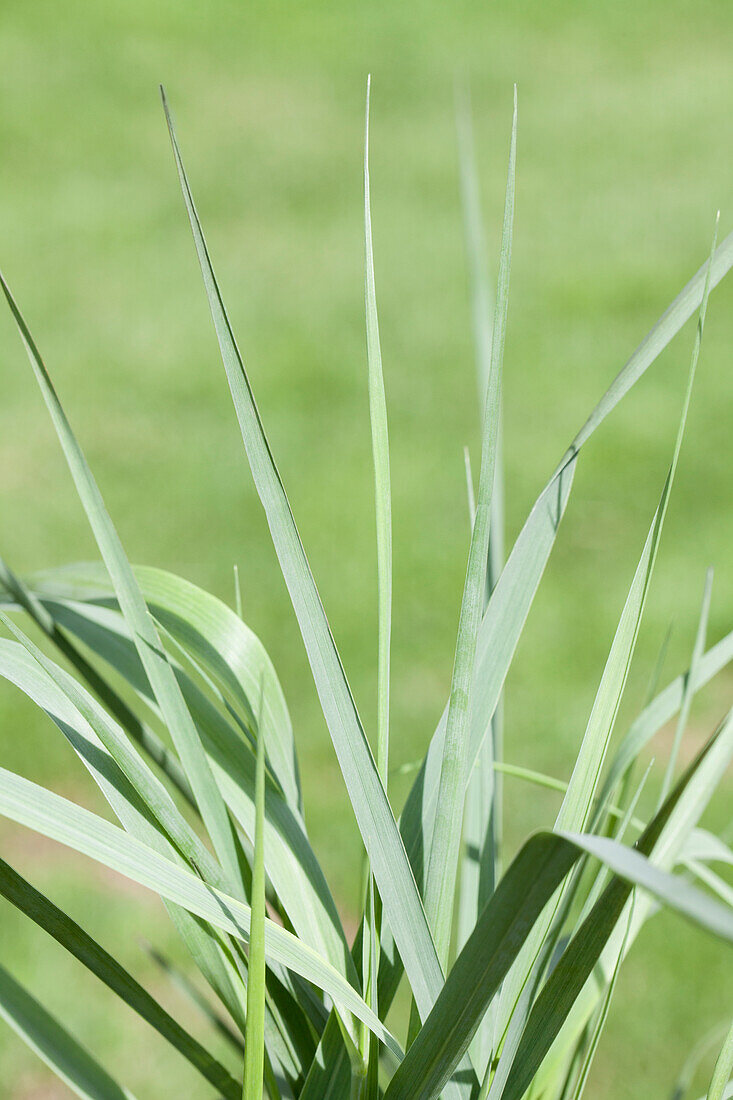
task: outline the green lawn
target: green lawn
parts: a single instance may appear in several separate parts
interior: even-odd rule
[[[26,313],[132,559],[169,568],[232,599],[232,563],[239,564],[246,619],[266,643],[280,672],[297,731],[311,831],[346,914],[352,908],[361,868],[359,843],[288,601],[246,466],[207,310],[158,101],[157,83],[166,83],[202,218],[262,412],[357,700],[369,727],[375,712],[376,576],[363,314],[361,168],[366,73],[372,71],[372,197],[376,274],[392,448],[394,536],[393,763],[412,761],[424,751],[447,694],[467,544],[462,444],[477,445],[477,418],[455,149],[453,88],[456,75],[470,79],[491,263],[495,269],[514,81],[520,86],[517,215],[505,373],[505,428],[509,543],[566,445],[640,338],[706,256],[718,206],[723,234],[733,225],[731,142],[733,6],[711,2],[524,3],[323,3],[256,5],[5,0],[0,9],[0,262]],[[567,777],[671,453],[693,333],[690,325],[588,446],[561,535],[507,686],[507,759]],[[709,639],[728,631],[733,603],[731,477],[733,277],[713,295],[689,428],[624,714],[640,705],[663,633],[675,622],[664,679],[681,670],[692,645],[706,565],[717,566]],[[664,1098],[688,1049],[730,1002],[731,956],[706,936],[665,915],[642,936],[622,977],[588,1095],[601,1100]],[[18,571],[94,556],[93,543],[12,324],[0,313],[1,552]],[[166,1052],[4,905],[0,909],[0,958],[35,989],[143,1100],[161,1095],[145,1081],[153,1067],[170,1066],[168,1095],[207,1095]],[[139,935],[168,936],[160,905],[2,822],[0,849],[136,968],[140,963]],[[87,802],[94,796],[65,743],[8,685],[0,685],[0,763]],[[4,1027],[0,1032],[1,1094],[15,1100],[67,1095]],[[512,838],[551,818],[555,801],[508,781],[507,810]],[[694,704],[690,744],[708,734],[731,700],[730,674]],[[712,816],[725,825],[733,783],[727,777]]]

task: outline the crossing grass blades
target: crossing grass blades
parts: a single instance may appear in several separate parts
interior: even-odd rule
[[[235,610],[181,578],[157,569],[131,566],[33,338],[4,278],[3,287],[101,555],[99,564],[57,567],[25,579],[0,563],[3,598],[0,673],[44,710],[101,790],[116,823],[0,767],[0,815],[94,860],[159,895],[192,960],[186,971],[150,948],[161,967],[190,996],[179,1021],[89,933],[0,858],[0,893],[120,997],[120,1014],[135,1012],[193,1068],[191,1095],[278,1100],[429,1100],[578,1100],[583,1095],[621,967],[645,923],[664,905],[729,946],[733,938],[733,903],[719,865],[733,862],[730,848],[698,823],[733,754],[733,714],[726,715],[686,771],[676,766],[692,699],[733,657],[733,631],[709,647],[705,638],[712,590],[708,576],[688,670],[656,692],[627,729],[615,729],[655,562],[681,447],[710,293],[733,265],[733,234],[713,247],[708,258],[634,351],[564,453],[504,559],[499,419],[513,232],[517,118],[516,92],[496,293],[488,293],[468,116],[459,110],[462,186],[473,305],[482,437],[476,494],[468,465],[470,537],[449,697],[398,819],[388,795],[392,544],[388,434],[372,257],[368,161],[368,94],[364,173],[366,341],[376,507],[379,623],[374,649],[379,681],[376,729],[365,731],[346,678],[217,284],[165,98],[163,102],[182,192],[243,443],[366,853],[364,913],[351,944],[306,830],[294,732],[275,669],[262,645]],[[567,505],[584,444],[694,315],[698,323],[671,461],[610,649],[568,782],[516,767],[503,756],[502,688]],[[3,965],[0,969],[0,1014],[75,1094],[93,1100],[129,1100],[131,1093]],[[514,796],[536,783],[557,788],[563,797],[555,822],[527,839],[510,863],[503,850],[504,778],[509,774]],[[672,720],[677,726],[652,817],[640,818],[639,797],[650,776],[637,763],[656,731]],[[707,1100],[731,1095],[733,1036],[724,1027]],[[392,1031],[386,1022],[400,984],[410,989],[411,1017]],[[696,1052],[681,1073],[677,1096],[685,1095]],[[168,1095],[165,1080],[151,1080],[148,1096]]]

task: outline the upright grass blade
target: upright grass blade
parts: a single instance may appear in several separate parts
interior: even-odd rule
[[[131,1093],[117,1084],[99,1064],[47,1010],[0,965],[0,1015],[70,1089],[84,1100],[135,1100]]]
[[[625,935],[621,945],[611,979],[607,984],[607,988],[601,1005],[597,1013],[597,1018],[588,1039],[587,1046],[580,1071],[577,1083],[572,1095],[572,1100],[582,1100],[591,1068],[602,1032],[606,1022],[611,1002],[617,983],[621,965],[626,951],[633,914],[633,894],[632,894],[629,913],[627,918]]]
[[[713,257],[715,253],[719,218],[718,214],[713,235],[709,265],[702,297],[686,389],[672,459],[660,502],[616,633],[588,725],[557,822],[557,828],[583,831],[588,823],[593,801],[631,663],[655,562],[685,430],[706,316]]]
[[[494,766],[503,755],[503,702],[499,698],[492,718],[490,733],[484,739],[466,791],[463,826],[463,846],[456,930],[456,947],[461,950],[495,887],[501,864],[503,776]],[[456,121],[464,232],[470,293],[475,363],[479,410],[483,411],[490,371],[494,306],[486,264],[485,234],[480,204],[469,95],[467,91],[456,96]],[[485,595],[486,605],[496,584],[504,564],[504,507],[501,398],[499,403],[494,482],[492,495]],[[494,1025],[493,1005],[482,1021],[472,1046],[473,1062],[483,1071],[489,1057]],[[469,493],[473,496],[472,480],[468,469]],[[470,509],[472,525],[475,505]]]
[[[555,472],[537,499],[514,545],[484,614],[478,638],[471,737],[470,764],[475,761],[501,692],[502,686],[541,577],[553,546],[570,494],[580,450],[597,428],[655,360],[699,306],[709,269],[711,291],[733,266],[733,236],[731,232],[714,252],[712,263],[706,262],[686,285],[634,351],[565,453]],[[413,784],[401,818],[401,830],[418,882],[424,881],[425,837],[431,836],[442,759],[446,711],[431,741],[424,765]]]
[[[707,1094],[707,1100],[723,1100],[730,1079],[733,1074],[733,1022],[732,1022],[715,1065],[710,1085]]]
[[[427,1015],[443,984],[443,974],[407,855],[367,740],[329,626],[282,483],[270,450],[248,380],[222,301],[179,152],[169,112],[164,102],[173,150],[219,344],[254,481],[267,518],[280,565],[299,624],[322,707],[386,915],[396,941],[422,1017]]]
[[[508,175],[491,358],[484,413],[481,467],[469,556],[461,607],[434,825],[425,886],[426,909],[441,962],[446,967],[450,944],[465,792],[470,772],[468,731],[471,713],[472,685],[478,630],[483,610],[497,441],[501,375],[507,314],[514,211],[514,186],[516,154],[517,105],[515,88]]]
[[[237,1084],[226,1069],[164,1009],[135,979],[129,972],[74,921],[41,893],[35,889],[6,862],[0,858],[0,894],[51,936],[93,973],[176,1049],[224,1096],[236,1100],[240,1094]]]
[[[702,299],[682,410],[672,458],[659,505],[655,513],[617,628],[567,790],[554,826],[559,831],[585,832],[590,820],[597,788],[629,672],[653,571],[684,434],[705,319],[710,283],[710,263]],[[499,1007],[499,1026],[503,1034],[535,963],[541,943],[560,905],[559,897],[528,938],[517,962],[503,987]],[[716,250],[717,219],[711,249],[711,260]],[[502,1054],[506,1062],[510,1054],[507,1046]]]
[[[673,745],[669,755],[659,801],[664,800],[672,784],[677,760],[682,739],[687,722],[694,691],[693,684],[698,665],[704,652],[712,592],[713,570],[708,568],[706,578],[698,626],[690,664],[690,671],[687,676],[684,693],[674,737]]]
[[[252,886],[252,902],[248,975],[243,1096],[245,1100],[257,1100],[263,1096],[265,987],[265,876],[264,865],[265,787],[265,760],[264,737],[258,735],[255,802],[256,808]]]
[[[113,584],[139,654],[195,795],[201,814],[221,863],[235,890],[241,891],[242,884],[233,831],[223,799],[216,785],[192,720],[172,670],[161,646],[160,639],[115,529],[107,512],[99,489],[68,421],[41,357],[4,277],[0,273],[0,283],[13,315],[58,436],[78,493]]]
[[[389,761],[390,660],[392,601],[392,537],[390,469],[387,415],[377,311],[372,238],[369,162],[369,121],[371,76],[367,81],[365,124],[364,169],[365,304],[370,416],[374,472],[374,488],[377,540],[378,606],[377,759],[377,766],[385,791],[388,787]],[[366,949],[362,977],[370,1006],[378,1013],[377,977],[379,961],[378,898],[370,875],[367,902],[369,935],[362,938]],[[368,1070],[360,1100],[378,1100],[378,1049],[370,1038],[366,1057]]]
[[[370,77],[367,84],[364,166],[365,297],[370,416],[373,453],[377,542],[379,622],[378,666],[377,761],[383,784],[387,790],[389,763],[389,697],[392,596],[392,539],[390,469],[387,418],[376,300],[371,223],[369,162],[369,127]]]
[[[486,248],[485,235],[481,211],[472,127],[470,101],[467,89],[456,87],[456,123],[462,211],[468,270],[479,408],[483,411],[488,383],[492,352],[492,343],[494,316],[494,305],[485,263]]]

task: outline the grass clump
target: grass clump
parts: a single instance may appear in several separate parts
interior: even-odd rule
[[[160,895],[208,994],[153,947],[151,952],[200,1012],[201,1037],[164,1009],[105,948],[1,859],[0,893],[69,951],[176,1049],[206,1081],[207,1095],[232,1097],[490,1100],[578,1100],[583,1094],[622,965],[642,927],[663,904],[727,943],[733,941],[731,890],[711,865],[733,861],[725,841],[699,824],[733,752],[733,714],[728,714],[681,776],[675,766],[693,696],[733,657],[733,632],[706,649],[712,578],[709,574],[689,670],[654,695],[621,738],[613,735],[648,594],[683,439],[710,293],[733,264],[733,234],[717,246],[717,223],[709,258],[638,346],[567,449],[504,561],[500,440],[501,379],[509,303],[517,132],[516,93],[495,303],[488,294],[467,117],[460,117],[464,201],[471,272],[483,445],[476,490],[467,461],[470,536],[450,695],[398,818],[388,793],[392,545],[389,450],[371,235],[367,128],[364,213],[367,356],[375,483],[379,608],[376,754],[358,713],[225,309],[164,97],[174,157],[237,420],[366,854],[363,914],[355,939],[350,943],[307,832],[292,723],[273,663],[237,611],[172,573],[131,566],[33,338],[5,280],[3,286],[100,552],[101,563],[58,568],[22,580],[4,563],[0,672],[45,711],[68,741],[108,802],[118,825],[14,773],[0,768],[0,814],[94,859]],[[695,313],[698,325],[671,459],[568,783],[505,761],[501,699],[505,679],[563,517],[584,443]],[[108,1100],[132,1095],[8,972],[0,968],[0,1013],[77,1095]],[[563,791],[557,820],[527,839],[511,860],[503,842],[503,776]],[[674,743],[652,812],[643,817],[640,798],[650,773],[638,774],[637,760],[656,732],[678,714]],[[715,1066],[708,1097],[727,1095],[732,1043],[728,1036]],[[411,998],[410,1024],[389,1013],[403,981]],[[22,610],[43,648],[8,615]],[[223,1056],[211,1048],[212,1023],[230,1048]],[[165,1094],[166,1080],[152,1080],[151,1095]]]

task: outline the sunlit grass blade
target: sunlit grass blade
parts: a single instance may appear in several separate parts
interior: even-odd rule
[[[265,1043],[264,1028],[265,998],[265,884],[264,837],[265,815],[265,756],[264,737],[258,735],[255,800],[254,858],[252,880],[252,900],[248,975],[243,1096],[245,1100],[257,1100],[263,1096],[263,1082]]]
[[[668,759],[660,795],[660,803],[665,798],[672,784],[681,743],[687,722],[694,691],[693,685],[696,677],[697,669],[705,649],[706,638],[712,593],[713,569],[708,569],[706,577],[698,626],[681,706],[675,731],[673,744]]]
[[[376,299],[372,238],[369,165],[369,126],[370,80],[367,82],[364,166],[365,300],[370,416],[374,470],[374,488],[377,536],[379,623],[378,669],[377,748],[378,767],[385,789],[387,789],[389,752],[389,697],[392,596],[392,535],[390,469],[387,417]]]
[[[235,1100],[240,1095],[237,1084],[226,1069],[195,1039],[133,978],[131,974],[72,919],[32,886],[9,865],[0,858],[0,894],[57,941],[114,992],[177,1050],[222,1094]]]
[[[606,805],[625,771],[660,728],[679,711],[688,688],[694,693],[704,686],[733,660],[733,630],[704,653],[694,669],[690,666],[686,672],[676,678],[648,704],[632,723],[617,750],[598,798],[599,805]]]
[[[237,857],[232,826],[223,800],[215,782],[192,720],[170,666],[161,648],[160,640],[116,531],[106,509],[99,489],[69,423],[35,343],[4,278],[0,274],[0,281],[58,436],[78,493],[116,592],[122,610],[177,750],[218,857],[235,890],[241,889],[240,869]]]
[[[296,614],[324,714],[383,905],[422,1017],[427,1015],[444,982],[442,971],[406,852],[358,714],[277,468],[268,444],[250,385],[224,308],[186,178],[167,106],[166,113],[176,162],[220,348],[254,481],[265,511],[281,569]]]
[[[132,1093],[117,1084],[93,1057],[4,967],[0,966],[0,1015],[70,1089],[84,1100],[134,1100]]]
[[[180,906],[237,939],[247,943],[249,937],[251,909],[237,899],[222,893],[109,822],[50,791],[0,767],[0,814],[86,855]],[[267,957],[300,975],[324,991],[347,1012],[363,1020],[400,1059],[400,1048],[388,1030],[375,1016],[352,985],[314,950],[272,920],[265,918],[265,942]]]
[[[733,1022],[732,1022],[715,1065],[710,1085],[707,1094],[707,1100],[723,1100],[727,1088],[730,1083],[730,1079],[733,1074]]]
[[[705,263],[682,290],[632,354],[567,450],[556,471],[536,501],[510,553],[484,616],[478,638],[470,760],[474,762],[500,695],[503,684],[536,591],[554,543],[570,494],[580,450],[596,429],[647,370],[700,305],[709,267],[711,291],[733,266],[733,236],[731,232],[714,252],[711,264]],[[416,779],[402,815],[401,829],[418,881],[423,881],[423,833],[429,836],[432,829],[445,730],[445,712],[430,744],[424,767]]]
[[[364,152],[365,303],[369,401],[374,473],[374,490],[377,542],[378,606],[377,745],[377,766],[386,793],[388,787],[389,763],[390,670],[392,599],[392,530],[389,444],[387,414],[377,310],[372,236],[369,161],[369,118],[371,77],[367,81]],[[364,944],[368,947],[362,979],[370,1006],[378,1012],[378,991],[377,980],[379,953],[378,924],[379,901],[370,876],[367,899],[368,937],[364,936]],[[362,1091],[362,1100],[377,1100],[378,1088],[377,1074],[378,1048],[370,1039],[366,1052],[367,1080]]]
[[[554,826],[559,831],[584,832],[591,818],[596,793],[631,665],[655,564],[684,434],[704,326],[710,283],[710,264],[702,298],[681,415],[671,462],[660,500],[644,545],[609,653],[567,789]],[[544,936],[560,903],[558,898],[553,910],[549,910],[527,940],[517,963],[503,987],[499,1008],[499,1027],[504,1030],[536,960],[540,941]],[[716,249],[717,220],[711,250],[711,261]]]
[[[495,469],[501,377],[507,316],[514,212],[514,190],[516,155],[517,107],[515,88],[508,175],[490,366],[483,421],[481,466],[469,555],[460,614],[434,824],[424,891],[426,910],[440,958],[445,968],[449,953],[462,825],[465,790],[470,774],[469,734],[474,666],[478,630],[483,610]]]
[[[462,948],[495,886],[501,864],[503,779],[493,766],[503,755],[503,702],[499,697],[491,722],[490,732],[483,740],[466,792],[463,827],[463,849],[455,936],[457,951]],[[486,262],[485,234],[479,195],[469,92],[465,89],[456,93],[456,122],[464,233],[470,295],[475,365],[479,412],[483,410],[490,371],[494,304]],[[490,597],[504,564],[504,497],[502,443],[502,412],[500,395],[485,591],[485,604]],[[489,1056],[494,1024],[492,1007],[483,1020],[472,1045],[473,1060],[482,1072]],[[468,469],[469,496],[473,496],[472,478]],[[470,509],[472,526],[475,504]]]

